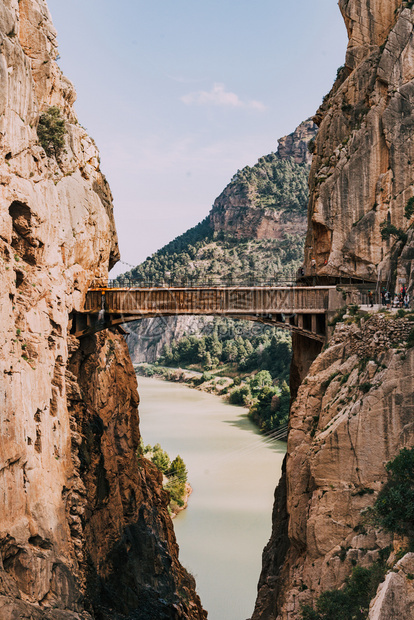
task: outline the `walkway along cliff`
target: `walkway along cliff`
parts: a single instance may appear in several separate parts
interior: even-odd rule
[[[117,619],[133,617],[137,608],[141,619],[205,618],[192,579],[178,563],[178,551],[159,474],[152,465],[135,457],[139,441],[136,380],[124,340],[116,328],[80,341],[69,335],[69,313],[82,309],[87,290],[94,278],[107,278],[108,270],[119,257],[113,217],[111,192],[99,166],[99,155],[94,143],[77,121],[73,107],[75,91],[56,63],[57,51],[56,36],[45,0],[4,0],[0,5],[0,272],[1,276],[0,321],[1,337],[0,360],[1,437],[0,458],[0,617],[4,620],[20,618]],[[39,141],[41,124],[55,123],[55,142]]]
[[[408,319],[378,314],[367,318],[351,316],[337,325],[333,338],[323,352],[317,342],[311,349],[301,335],[294,335],[294,356],[291,385],[296,396],[292,407],[285,471],[275,496],[272,537],[265,549],[254,620],[290,620],[302,618],[302,605],[314,605],[322,592],[343,587],[354,566],[370,567],[384,557],[391,567],[369,609],[370,620],[408,620],[414,617],[414,554],[408,552],[408,541],[392,535],[364,517],[387,479],[385,464],[396,456],[401,448],[414,446],[414,352],[411,335],[413,323]],[[311,172],[308,230],[305,253],[305,273],[310,273],[315,260],[319,282],[344,275],[384,280],[392,291],[404,285],[413,293],[414,240],[412,198],[414,194],[414,3],[400,0],[340,0],[339,4],[348,30],[349,42],[345,65],[339,70],[337,80],[314,118],[319,126]]]

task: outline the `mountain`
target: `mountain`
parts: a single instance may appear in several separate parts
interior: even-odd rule
[[[316,124],[307,119],[290,135],[280,139],[278,151],[262,157],[252,168],[248,166],[237,172],[215,202],[208,216],[199,224],[175,239],[155,253],[140,265],[119,277],[118,281],[128,280],[151,282],[160,284],[170,282],[202,283],[215,282],[251,283],[263,281],[295,280],[297,270],[303,259],[303,241],[306,231],[306,220],[308,197],[308,179],[311,157],[307,144],[316,137]],[[203,333],[204,329],[210,330],[212,319],[207,317],[198,318],[174,317],[168,320],[149,319],[128,325],[129,334],[127,340],[133,362],[152,362],[161,354],[163,347],[186,333]]]

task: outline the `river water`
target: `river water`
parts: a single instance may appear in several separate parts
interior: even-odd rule
[[[173,460],[178,453],[185,460],[189,473],[188,478],[193,490],[188,507],[173,520],[180,549],[180,561],[196,578],[198,592],[210,620],[246,620],[253,612],[261,566],[262,551],[270,536],[274,489],[281,475],[281,467],[287,444],[265,439],[248,420],[245,409],[227,404],[218,397],[191,389],[184,385],[168,383],[158,379],[139,377],[141,432],[145,444],[160,443]]]

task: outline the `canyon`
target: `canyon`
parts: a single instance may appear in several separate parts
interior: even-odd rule
[[[0,615],[2,619],[100,620],[138,618],[145,620],[201,619],[207,617],[196,591],[195,579],[181,566],[160,472],[137,454],[140,443],[137,383],[123,334],[115,328],[77,340],[71,333],[72,312],[81,311],[87,290],[95,279],[105,279],[119,257],[111,191],[101,170],[98,150],[74,113],[75,89],[58,67],[56,35],[45,0],[4,0],[0,6],[0,271],[3,285],[0,300],[1,447],[0,452]],[[410,317],[386,314],[347,315],[339,320],[328,346],[311,345],[301,336],[293,337],[294,357],[291,372],[292,401],[286,462],[275,496],[272,536],[264,551],[254,620],[301,620],[303,604],[314,606],[322,592],[343,588],[355,565],[371,568],[385,554],[389,569],[369,607],[369,620],[411,619],[414,612],[414,556],[407,541],[366,518],[387,478],[386,464],[404,447],[413,448],[414,366]],[[413,214],[407,207],[414,194],[414,33],[414,7],[404,0],[339,0],[350,39],[345,64],[313,120],[319,128],[312,147],[308,223],[296,213],[276,215],[272,208],[257,208],[256,196],[234,183],[226,188],[213,207],[210,225],[218,235],[224,230],[241,240],[247,233],[257,242],[277,239],[284,216],[287,234],[299,228],[306,233],[304,270],[321,281],[346,276],[378,281],[393,290],[404,284],[413,294],[414,245]],[[64,122],[64,150],[49,155],[39,142],[38,123],[49,109],[57,107]],[[291,158],[295,165],[310,165],[307,145],[316,128],[309,122],[279,142],[280,159]]]

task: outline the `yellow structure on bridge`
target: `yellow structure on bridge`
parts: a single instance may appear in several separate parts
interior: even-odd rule
[[[335,286],[218,286],[163,287],[93,288],[88,291],[83,312],[73,314],[72,333],[79,337],[94,333],[110,327],[145,318],[164,317],[180,315],[209,315],[256,321],[289,329],[323,343],[329,337],[329,320],[344,303],[343,293]]]

